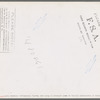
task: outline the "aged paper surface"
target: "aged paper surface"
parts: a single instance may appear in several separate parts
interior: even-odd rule
[[[52,98],[50,97],[57,98],[96,98],[100,98],[100,3],[98,2],[0,2],[0,98],[43,98]]]

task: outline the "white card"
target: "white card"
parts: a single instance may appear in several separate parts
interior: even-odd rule
[[[54,98],[88,98],[92,97],[96,98],[100,98],[100,39],[100,2],[0,2],[0,98],[49,98],[53,97]]]

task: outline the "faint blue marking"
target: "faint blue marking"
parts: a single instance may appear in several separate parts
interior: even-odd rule
[[[86,71],[84,72],[86,73],[90,72],[93,66],[96,61],[96,54],[95,56],[94,54],[93,59],[90,60],[86,67],[87,67]]]
[[[45,22],[47,15],[47,13],[45,13],[44,16],[43,16],[38,19],[37,20],[35,23],[34,27],[33,25],[33,30],[35,30],[39,28],[40,28],[41,25]]]

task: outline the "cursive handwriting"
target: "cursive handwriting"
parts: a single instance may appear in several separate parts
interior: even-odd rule
[[[29,56],[30,54],[33,60],[34,64],[38,66],[38,68],[42,68],[41,64],[42,66],[42,63],[39,58],[36,52],[36,48],[35,50],[33,43],[32,42],[32,35],[30,34],[28,34],[25,39],[25,43],[24,43],[26,46],[27,51],[29,54]],[[37,29],[43,24],[46,19],[47,13],[45,13],[42,17],[38,18],[34,24],[33,29],[33,31]],[[30,49],[29,47],[30,45]]]
[[[31,38],[29,36],[25,39],[25,43],[27,51],[32,58],[34,63],[38,68],[42,68],[41,63],[42,65],[42,63],[36,53],[36,51],[32,44]],[[30,46],[30,47],[29,48],[29,46]]]

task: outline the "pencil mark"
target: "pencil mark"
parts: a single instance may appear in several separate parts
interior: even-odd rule
[[[38,68],[42,68],[42,66],[43,68],[42,63],[39,58],[36,52],[36,50],[33,46],[30,36],[27,36],[26,40],[25,38],[25,43],[24,43],[26,46],[27,51],[30,56],[32,57],[33,61],[33,62]]]
[[[27,37],[26,35],[25,43],[23,43],[27,46],[26,47],[28,53],[32,58],[33,62],[38,68],[42,68],[42,66],[43,68],[42,63],[39,56],[38,55],[35,48],[34,47],[33,43],[32,42],[32,38],[30,33]],[[39,29],[41,25],[45,22],[47,15],[47,13],[45,13],[45,14],[36,20],[36,22],[35,22],[32,30],[34,31],[38,29],[38,27]]]
[[[30,39],[30,37],[27,37],[25,40],[25,44],[31,44]]]

